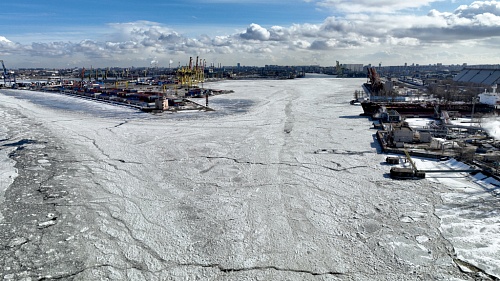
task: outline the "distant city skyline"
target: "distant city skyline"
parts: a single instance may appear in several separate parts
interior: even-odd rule
[[[190,56],[198,56],[209,64],[252,66],[277,65],[334,65],[338,61],[343,64],[402,65],[455,64],[500,64],[500,1],[426,0],[402,1],[372,0],[292,0],[288,1],[270,0],[241,0],[133,1],[34,1],[20,0],[0,2],[0,60],[4,60],[8,68],[40,67],[59,68],[86,67],[146,67],[150,66],[167,67],[187,64]]]

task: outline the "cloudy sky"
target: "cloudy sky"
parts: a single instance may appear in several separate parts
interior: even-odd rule
[[[67,67],[152,66],[168,67],[187,64],[190,56],[203,58],[208,63],[231,65],[262,66],[267,64],[290,65],[311,65],[332,66],[337,60],[345,64],[353,63],[382,65],[425,64],[500,64],[500,1],[428,0],[199,0],[144,0],[140,1],[118,0],[83,1],[67,0],[1,0],[0,5],[0,57],[9,68],[30,67],[63,68]]]

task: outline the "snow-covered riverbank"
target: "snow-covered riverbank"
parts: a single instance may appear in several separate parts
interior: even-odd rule
[[[481,173],[472,176],[465,173],[427,173],[427,180],[442,185],[446,188],[440,193],[444,203],[436,206],[436,214],[441,220],[441,231],[444,237],[452,243],[457,254],[457,258],[465,263],[460,263],[463,270],[470,270],[467,264],[480,268],[495,276],[500,276],[500,213],[499,209],[500,203],[500,182]],[[436,161],[425,159],[414,158],[416,164],[419,169],[430,170],[450,170],[469,169],[469,166],[453,159],[446,161]]]
[[[65,160],[64,167],[75,172],[63,183],[83,192],[60,209],[65,215],[47,229],[57,230],[60,224],[71,224],[76,229],[65,238],[85,246],[80,250],[86,258],[68,272],[60,271],[59,276],[73,276],[80,280],[98,279],[165,280],[249,280],[366,280],[473,280],[473,275],[461,272],[454,261],[455,257],[498,276],[498,252],[470,251],[459,240],[470,235],[467,231],[458,232],[451,229],[463,212],[448,212],[455,202],[450,193],[466,194],[462,190],[431,179],[419,181],[394,181],[387,177],[389,167],[383,163],[386,156],[377,153],[379,147],[368,119],[359,116],[362,108],[348,105],[354,92],[365,79],[310,78],[281,81],[226,81],[205,85],[212,88],[234,90],[233,94],[214,97],[210,102],[217,112],[153,115],[48,93],[13,91],[2,95],[2,107],[17,111],[30,122],[49,132],[70,155],[72,160]],[[484,230],[494,234],[499,214],[490,211],[483,221],[478,217],[460,223],[467,225],[481,221],[493,226]],[[4,270],[4,275],[17,276],[22,273]],[[496,241],[488,240],[484,245],[497,246]],[[15,247],[30,247],[29,240]],[[57,271],[46,271],[57,278]],[[2,145],[17,140],[3,140]],[[498,207],[498,200],[488,203]]]

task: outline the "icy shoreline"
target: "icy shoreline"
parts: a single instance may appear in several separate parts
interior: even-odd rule
[[[475,274],[461,273],[453,258],[465,259],[493,275],[499,268],[494,266],[496,253],[483,251],[470,252],[459,240],[471,233],[449,231],[453,224],[469,225],[477,221],[454,221],[462,215],[456,212],[446,216],[447,206],[455,201],[447,201],[444,195],[461,191],[431,179],[420,181],[394,181],[386,177],[385,155],[377,154],[378,145],[367,119],[358,117],[361,109],[347,105],[353,91],[360,86],[362,79],[300,79],[291,81],[228,81],[214,84],[214,88],[235,89],[235,94],[214,98],[213,104],[232,105],[226,113],[222,105],[218,112],[160,116],[138,115],[105,105],[92,108],[92,103],[27,92],[23,98],[6,97],[8,107],[22,110],[28,118],[19,122],[40,123],[62,150],[60,160],[57,152],[49,153],[55,159],[41,158],[33,162],[37,166],[62,163],[67,173],[55,172],[51,186],[84,192],[67,197],[66,218],[43,231],[55,231],[66,222],[73,222],[74,231],[66,230],[60,240],[85,245],[82,251],[88,254],[76,270],[59,274],[74,274],[79,279],[192,280],[196,278],[230,280],[250,278],[300,280],[316,280],[318,276],[335,280],[416,280],[420,279],[473,280]],[[42,97],[69,103],[69,108],[34,105],[30,102]],[[468,181],[461,175],[458,180],[466,186]],[[31,242],[25,241],[19,247],[24,250]],[[489,260],[479,260],[476,255],[489,256]],[[441,232],[450,234],[444,239]],[[498,242],[490,240],[488,246]]]
[[[466,271],[475,271],[474,266],[496,277],[500,276],[500,270],[498,257],[500,257],[500,213],[498,209],[500,202],[500,183],[495,179],[479,173],[473,176],[463,173],[436,173],[427,175],[427,180],[444,185],[447,189],[440,193],[444,203],[436,208],[436,214],[441,220],[440,230],[447,239],[451,241],[454,247],[462,269]],[[446,170],[451,169],[466,169],[470,166],[452,159],[445,161],[435,161],[428,159],[414,158],[418,169]]]
[[[9,154],[17,148],[2,147],[0,150],[0,206],[4,205],[4,196],[5,192],[9,186],[13,183],[15,179],[18,175],[17,170],[15,167],[16,162],[9,158]],[[9,138],[7,134],[2,130],[0,138],[1,139],[0,146],[4,142]],[[0,222],[1,224],[4,218],[0,211]],[[4,115],[2,120],[7,120]],[[3,126],[1,130],[5,129]]]

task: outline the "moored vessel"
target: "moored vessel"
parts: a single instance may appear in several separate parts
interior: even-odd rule
[[[363,90],[367,97],[362,100],[358,99],[360,93],[355,93],[355,100],[351,101],[351,104],[357,104],[358,101],[364,110],[362,115],[373,116],[381,112],[397,111],[401,115],[405,116],[432,117],[440,117],[444,111],[448,117],[464,117],[473,116],[474,114],[485,115],[497,113],[497,105],[500,99],[496,91],[497,85],[493,86],[491,92],[486,91],[478,95],[477,98],[473,97],[470,101],[446,101],[433,99],[426,97],[413,100],[411,96],[409,97],[399,94],[393,89],[394,86],[391,80],[383,81],[376,72],[374,68],[368,68],[368,81],[362,85]]]

